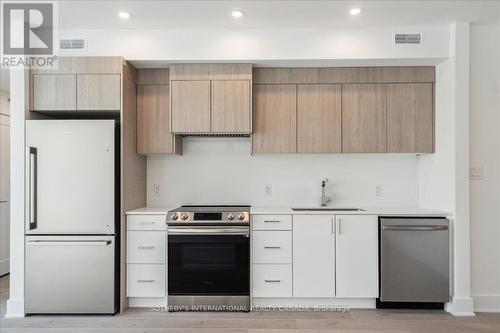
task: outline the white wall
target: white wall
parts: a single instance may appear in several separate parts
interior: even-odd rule
[[[418,172],[417,157],[413,155],[308,155],[304,156],[298,155],[251,155],[250,138],[190,138],[184,138],[184,156],[148,156],[148,205],[174,207],[183,204],[234,204],[245,203],[264,206],[319,205],[322,179],[328,177],[327,194],[333,196],[334,204],[342,205],[385,206],[416,206],[418,202]],[[265,185],[272,185],[272,196],[265,196]],[[376,196],[376,188],[378,184],[382,185],[382,196]],[[154,184],[160,185],[160,195],[155,195],[153,189]]]
[[[470,180],[471,212],[471,256],[472,278],[472,293],[475,303],[475,309],[479,311],[500,311],[500,130],[500,26],[473,26],[471,30],[471,83],[470,106],[470,164],[474,167],[482,167],[484,171],[484,180]]]
[[[82,51],[61,51],[60,55],[78,56],[83,55],[111,55],[122,56],[129,60],[201,61],[236,61],[251,60],[255,62],[275,60],[283,60],[287,62],[298,60],[328,60],[337,59],[348,60],[389,59],[398,62],[405,59],[414,60],[416,64],[424,59],[435,59],[434,63],[449,56],[449,26],[420,26],[418,27],[386,27],[319,29],[192,29],[170,30],[64,30],[60,32],[60,38],[87,38],[87,49]],[[419,45],[392,45],[393,32],[416,32],[423,33],[423,43]]]

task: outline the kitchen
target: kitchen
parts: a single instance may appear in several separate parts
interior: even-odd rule
[[[61,313],[116,314],[111,321],[127,320],[127,315],[159,308],[166,328],[180,314],[166,311],[236,307],[235,318],[255,318],[256,309],[348,307],[351,318],[370,310],[376,315],[416,315],[428,316],[468,316],[482,310],[473,305],[470,288],[469,211],[469,156],[461,147],[467,144],[469,84],[460,78],[468,77],[469,43],[462,43],[477,26],[458,21],[446,26],[422,25],[412,29],[395,19],[394,26],[302,29],[299,22],[284,32],[269,23],[252,21],[253,12],[263,5],[253,1],[237,11],[229,2],[190,3],[181,9],[187,22],[169,23],[168,30],[158,30],[158,21],[144,22],[145,7],[138,4],[117,19],[122,28],[106,30],[112,40],[122,40],[122,45],[111,45],[93,29],[85,29],[74,13],[96,8],[89,1],[75,5],[63,1],[58,6],[75,20],[73,28],[59,30],[61,41],[86,44],[83,48],[60,49],[57,68],[12,69],[10,74],[11,146],[11,166],[26,164],[26,168],[11,168],[11,222],[11,230],[10,283],[6,325],[29,327]],[[368,4],[357,14],[349,14],[352,3],[315,2],[315,6],[293,1],[292,7],[317,12],[328,6],[344,9],[338,20],[373,20]],[[228,16],[223,23],[198,22],[213,29],[188,30],[190,5]],[[261,326],[252,322],[241,329],[302,328],[296,318],[282,326]],[[497,316],[480,314],[465,325],[484,319],[494,332]],[[102,16],[114,15],[121,10],[111,2],[103,2]],[[495,310],[494,298],[477,297],[484,309]],[[342,41],[345,34],[353,40],[346,49],[329,47]],[[297,48],[287,34],[300,35],[304,47]],[[336,311],[325,311],[321,319],[338,318]],[[152,52],[145,54],[129,43],[138,43]],[[171,3],[150,2],[150,11]],[[411,45],[415,32],[420,34],[421,44]],[[221,318],[219,312],[207,313],[208,320]],[[386,48],[366,43],[373,37]],[[303,310],[299,320],[314,319]],[[151,48],[160,39],[165,48]],[[69,25],[67,17],[59,19],[62,26]],[[281,8],[275,1],[266,10]],[[237,329],[228,323],[216,328]],[[129,35],[135,28],[141,40]],[[406,310],[390,310],[401,305]],[[275,48],[262,47],[271,42]],[[198,54],[206,46],[207,54]]]

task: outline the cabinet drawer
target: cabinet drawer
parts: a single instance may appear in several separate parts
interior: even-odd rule
[[[165,297],[165,265],[157,265],[135,264],[127,264],[127,297]]]
[[[291,264],[292,262],[292,231],[254,231],[252,234],[252,247],[253,263],[262,264],[284,264],[282,263]]]
[[[166,215],[127,215],[127,230],[166,230]]]
[[[292,266],[287,264],[285,265],[265,265],[257,264],[253,266],[253,276],[252,297],[292,297]]]
[[[291,230],[291,215],[252,215],[252,230]]]
[[[165,264],[165,231],[129,231],[127,234],[127,263],[156,264]]]

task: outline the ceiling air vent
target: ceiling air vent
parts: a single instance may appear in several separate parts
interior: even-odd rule
[[[83,39],[61,39],[60,42],[60,49],[84,49],[85,47],[85,40]]]
[[[394,43],[397,44],[420,44],[421,42],[421,34],[395,34],[394,37]]]

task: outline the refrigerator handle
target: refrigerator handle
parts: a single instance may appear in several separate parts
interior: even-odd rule
[[[27,147],[27,159],[26,163],[27,167],[26,182],[26,222],[28,230],[32,230],[37,228],[37,148],[33,147]]]

